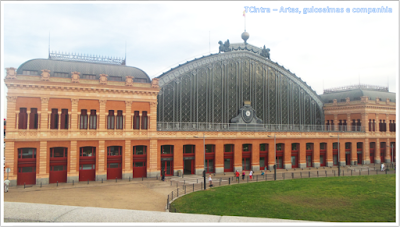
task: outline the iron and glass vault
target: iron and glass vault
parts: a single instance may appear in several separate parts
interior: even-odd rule
[[[157,130],[209,130],[213,131],[222,130],[255,130],[259,131],[302,130],[324,130],[323,102],[314,90],[298,77],[283,67],[272,61],[263,54],[266,50],[247,44],[231,44],[231,49],[227,52],[209,55],[183,64],[159,76],[160,91],[158,97]],[[256,113],[260,121],[250,123],[242,122],[240,128],[233,119],[239,115],[239,111],[247,101]],[[258,124],[260,127],[248,126]]]

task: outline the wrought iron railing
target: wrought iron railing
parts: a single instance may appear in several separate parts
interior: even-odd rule
[[[157,131],[277,131],[300,132],[331,132],[329,131],[338,132],[365,132],[365,128],[362,126],[354,126],[349,129],[342,127],[335,127],[331,125],[309,125],[287,124],[245,124],[223,123],[215,123],[193,122],[157,122]]]

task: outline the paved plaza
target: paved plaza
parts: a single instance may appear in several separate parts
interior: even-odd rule
[[[202,176],[192,175],[185,175],[181,177],[168,177],[164,182],[157,179],[112,180],[101,182],[90,182],[66,183],[43,185],[10,187],[9,192],[4,194],[5,208],[5,222],[37,221],[54,222],[204,222],[238,222],[242,221],[249,222],[259,222],[292,221],[285,220],[262,218],[233,217],[210,215],[181,214],[166,212],[167,195],[183,185],[195,185],[200,189],[200,184],[203,180]],[[293,172],[296,179],[300,177],[300,171],[304,177],[308,177],[310,172],[312,177],[316,177],[317,172],[320,177],[333,177],[337,168],[324,167],[326,168],[309,168],[277,171],[277,180],[282,180],[284,173],[289,179]],[[368,169],[373,175],[380,166],[371,164],[371,165],[347,167],[342,168],[346,175],[350,177],[351,171],[356,175],[367,175]],[[233,176],[233,172],[213,175],[214,185],[218,186],[219,179],[223,179],[221,185],[226,185],[229,178]],[[267,172],[271,181],[273,172]],[[262,179],[259,171],[254,174]],[[379,175],[386,173],[378,171]],[[246,180],[239,183],[247,183]]]

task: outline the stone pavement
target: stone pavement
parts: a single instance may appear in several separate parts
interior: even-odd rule
[[[148,211],[102,208],[54,205],[29,203],[9,202],[4,202],[4,220],[6,223],[15,222],[215,222],[213,223],[222,222],[276,222],[307,223],[307,221],[289,220],[281,219],[228,216],[194,214],[172,213],[168,212]]]

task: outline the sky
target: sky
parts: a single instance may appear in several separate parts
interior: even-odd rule
[[[246,21],[246,31],[250,33],[249,43],[255,46],[270,48],[271,60],[278,63],[297,75],[319,94],[325,89],[357,84],[365,84],[389,87],[390,92],[397,92],[399,61],[399,2],[370,1],[366,2],[286,2],[113,2],[3,2],[1,10],[2,20],[2,56],[1,60],[2,72],[2,116],[4,116],[6,89],[4,84],[5,68],[12,67],[17,68],[25,61],[36,58],[47,58],[49,43],[51,51],[57,51],[118,57],[124,58],[126,52],[127,65],[142,69],[152,78],[158,76],[171,68],[200,56],[218,52],[218,41],[225,41],[229,38],[230,43],[242,43],[241,35]],[[356,12],[361,8],[382,8],[391,7],[392,13],[364,13]],[[323,8],[343,8],[344,13],[323,13]],[[248,9],[245,18],[242,11],[252,6],[259,8],[259,14]],[[304,8],[322,9],[316,12],[304,14]],[[291,7],[286,13],[280,10]],[[300,11],[292,14],[296,7]],[[268,7],[271,13],[265,13]]]

